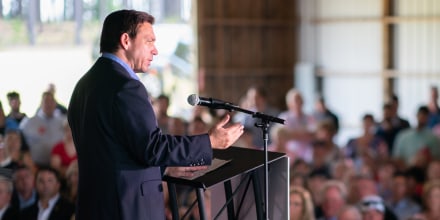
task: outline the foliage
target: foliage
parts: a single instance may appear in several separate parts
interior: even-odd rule
[[[12,19],[8,20],[0,20],[0,28],[2,31],[2,36],[0,39],[0,48],[3,48],[7,46],[20,45],[27,44],[27,35],[24,21],[20,19]]]

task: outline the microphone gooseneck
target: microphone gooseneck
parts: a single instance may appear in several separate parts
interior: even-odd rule
[[[187,100],[189,104],[193,106],[198,105],[203,106],[214,109],[224,109],[230,111],[237,111],[245,113],[251,115],[255,118],[259,118],[265,120],[269,122],[274,122],[282,124],[284,124],[284,120],[273,116],[267,115],[263,113],[250,111],[251,110],[244,109],[231,103],[226,102],[224,101],[211,98],[200,97],[196,94],[193,94],[188,96]]]

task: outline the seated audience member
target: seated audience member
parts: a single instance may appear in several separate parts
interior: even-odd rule
[[[328,151],[326,147],[324,142],[320,141],[315,141],[312,143],[313,149],[313,159],[311,163],[310,161],[311,168],[315,170],[323,170],[330,175],[330,162],[329,164],[327,159],[328,153]]]
[[[315,220],[314,212],[314,208],[311,196],[309,192],[305,189],[301,187],[295,186],[291,188],[290,193],[290,220]]]
[[[56,103],[52,93],[48,92],[44,92],[42,97],[41,108],[42,111],[40,111],[34,116],[20,124],[20,127],[22,130],[29,148],[32,159],[37,166],[50,166],[50,157],[51,151],[54,145],[62,140],[63,136],[63,122],[65,117],[61,116],[57,116],[55,113]]]
[[[28,149],[27,150],[23,144],[22,138],[22,136],[20,131],[15,129],[8,129],[6,132],[4,140],[5,145],[5,149],[7,149],[9,153],[11,160],[19,165],[23,165],[29,167],[34,171],[35,171],[35,166],[33,162]]]
[[[429,181],[424,185],[423,190],[423,194],[422,199],[423,197],[424,210],[420,213],[415,215],[418,219],[431,220],[435,220],[440,219],[440,180],[431,180],[433,181]]]
[[[403,160],[406,166],[415,165],[415,159],[421,159],[418,157],[422,156],[425,160],[434,159],[440,159],[440,144],[439,140],[427,126],[429,111],[426,106],[420,106],[417,112],[417,127],[405,130],[399,133],[395,141],[395,145],[393,151],[393,158]]]
[[[299,173],[291,173],[290,178],[290,186],[292,187],[294,186],[306,188],[307,184],[307,176],[305,174]]]
[[[63,126],[64,136],[63,140],[55,145],[52,150],[51,155],[51,162],[50,160],[51,167],[57,170],[64,179],[66,171],[66,170],[69,165],[74,161],[76,161],[77,157],[76,150],[73,141],[71,130],[66,118],[66,120],[63,122]]]
[[[378,195],[383,199],[386,203],[390,201],[392,196],[393,182],[393,176],[396,172],[396,166],[394,162],[395,161],[389,160],[388,161],[384,161],[377,164],[376,169],[375,175],[376,177]]]
[[[1,101],[0,102],[0,136],[2,136],[4,134],[6,125],[6,119],[5,115]]]
[[[246,109],[254,112],[258,112],[262,113],[276,117],[280,112],[269,103],[268,96],[266,90],[262,87],[255,86],[251,86],[247,91],[245,96],[246,102]],[[264,144],[261,128],[256,127],[255,124],[261,121],[257,118],[254,118],[252,115],[240,112],[238,112],[234,117],[234,121],[239,122],[244,125],[246,130],[250,132],[252,136],[252,145],[258,148],[262,149]],[[274,124],[275,123],[270,123],[269,130]],[[271,144],[271,140],[269,139],[267,144]]]
[[[301,159],[296,159],[291,166],[291,173],[298,173],[306,175],[309,175],[311,171],[311,167],[310,164]]]
[[[153,106],[157,120],[159,128],[161,129],[163,133],[168,133],[168,122],[169,118],[170,118],[168,114],[169,102],[169,97],[163,94],[162,94],[157,97],[157,98],[153,100]]]
[[[427,169],[426,172],[426,181],[436,180],[440,180],[440,160],[432,160],[429,164]]]
[[[290,175],[290,183],[291,187],[294,186],[298,186],[307,189],[308,180],[310,172],[310,166],[304,160],[298,159],[291,163],[290,170],[291,170]]]
[[[423,188],[422,200],[424,209],[419,213],[414,215],[412,219],[418,219],[429,220],[440,219],[440,180],[432,180],[427,182],[426,182],[423,187]]]
[[[292,152],[293,154],[309,163],[312,161],[313,153],[312,144],[316,127],[316,123],[312,116],[306,114],[303,110],[303,99],[301,94],[297,89],[292,89],[287,92],[286,97],[286,103],[288,110],[281,113],[278,117],[285,120],[285,126],[288,130],[290,136],[287,148],[287,150]]]
[[[269,133],[272,141],[268,148],[271,151],[286,153],[286,155],[289,157],[290,163],[291,166],[296,160],[296,157],[293,152],[289,151],[286,150],[287,143],[289,140],[289,134],[288,130],[281,125],[275,124],[277,125],[272,126],[272,127]]]
[[[188,135],[198,135],[200,134],[207,133],[209,129],[208,124],[204,122],[202,118],[197,116],[198,117],[195,117],[189,122],[188,127]]]
[[[37,202],[38,196],[35,187],[35,182],[34,175],[31,169],[25,166],[21,166],[15,170],[12,176],[14,187],[14,193],[12,199],[12,205],[16,207],[20,210],[24,209],[31,206]]]
[[[346,205],[347,191],[345,186],[342,182],[334,180],[326,181],[320,191],[321,197],[321,201],[322,203],[319,208],[322,210],[322,215],[318,216],[317,215],[318,219],[326,220],[330,220],[335,219],[342,209]]]
[[[382,200],[379,196],[371,195],[372,196],[367,196],[362,199],[359,204],[360,209],[362,213],[363,219],[364,220],[386,220],[385,215],[385,205]]]
[[[55,113],[57,115],[66,115],[67,113],[67,108],[63,105],[58,102],[56,98],[56,88],[55,84],[51,83],[49,83],[47,88],[46,91],[47,92],[51,93],[54,98],[56,104]]]
[[[349,186],[348,201],[351,204],[357,204],[360,200],[366,196],[373,195],[377,195],[377,187],[375,182],[370,175],[365,175],[359,174],[352,177],[348,185]]]
[[[373,115],[369,114],[365,114],[362,118],[362,122],[363,132],[361,136],[354,138],[350,138],[344,149],[345,156],[351,158],[357,162],[357,163],[361,162],[364,155],[371,157],[388,158],[388,147],[383,139],[375,135],[376,125],[375,119],[374,119]]]
[[[429,116],[428,123],[428,127],[433,128],[437,126],[435,125],[438,125],[440,121],[440,108],[438,102],[439,95],[437,86],[431,86],[430,91],[430,98],[427,106],[429,110]]]
[[[419,167],[413,166],[411,167],[410,167],[405,170],[404,171],[407,178],[408,190],[408,196],[415,201],[420,204],[422,204],[423,185],[426,181],[426,176],[425,169]]]
[[[17,92],[9,92],[7,95],[9,105],[11,110],[10,111],[6,118],[6,129],[19,129],[19,125],[22,121],[27,119],[27,118],[26,114],[20,111],[20,107],[21,103],[20,96]]]
[[[311,170],[306,181],[307,189],[311,194],[313,202],[316,207],[320,206],[322,202],[321,199],[321,189],[326,182],[331,178],[329,174],[326,170],[322,170],[316,169],[315,170]],[[318,214],[315,216],[319,216],[319,213]],[[317,210],[318,213],[320,210]]]
[[[394,94],[390,96],[391,112],[392,123],[394,127],[400,127],[404,129],[410,127],[409,121],[405,119],[399,115],[399,110],[398,112],[399,106],[399,99],[397,95],[395,94]]]
[[[67,169],[66,172],[67,190],[68,188],[67,196],[73,204],[74,203],[76,202],[78,186],[78,163],[79,162],[75,161],[71,163]]]
[[[356,206],[348,205],[344,207],[338,215],[337,219],[340,220],[362,220],[362,216],[360,211],[359,210]]]
[[[71,202],[60,195],[60,179],[59,175],[55,169],[43,167],[39,169],[36,175],[36,187],[39,198],[37,203],[25,209],[21,213],[21,218],[30,220],[35,219],[49,219],[66,220],[70,220],[74,214],[75,208]]]
[[[401,172],[396,172],[394,175],[392,185],[393,185],[392,190],[392,198],[389,204],[389,206],[394,213],[396,214],[399,219],[407,219],[421,211],[421,207],[414,201],[408,196],[408,188],[407,179],[405,174]]]
[[[314,111],[312,115],[317,123],[319,123],[323,121],[327,121],[331,123],[335,129],[335,133],[337,133],[339,129],[339,121],[338,116],[331,111],[326,104],[326,103],[323,96],[319,96],[316,101]]]
[[[190,121],[192,121],[197,118],[201,118],[203,122],[204,122],[209,125],[212,125],[214,120],[218,120],[217,119],[212,110],[212,109],[202,106],[197,105],[192,108],[191,116],[190,117]]]
[[[245,128],[243,133],[237,141],[232,145],[239,147],[245,148],[256,149],[256,146],[253,146],[252,141],[252,134],[248,131]]]
[[[17,163],[11,159],[11,157],[9,153],[9,149],[8,148],[3,141],[0,140],[0,175],[7,176],[5,177],[11,178],[12,174],[13,171],[18,167],[18,163]]]
[[[19,210],[15,207],[11,205],[11,201],[13,190],[13,185],[10,179],[10,178],[0,175],[0,219],[3,220],[15,220],[19,219]]]
[[[182,118],[176,117],[170,117],[168,120],[168,124],[167,131],[168,129],[168,134],[175,135],[185,135],[187,134],[187,130],[186,123]]]
[[[398,219],[394,212],[389,208],[386,205],[381,197],[377,195],[370,195],[363,197],[359,203],[359,206],[364,220],[398,220]]]
[[[331,172],[330,172],[333,179],[341,181],[345,183],[348,183],[351,178],[356,174],[356,172],[353,161],[350,159],[337,159],[339,160],[333,162],[330,168]]]
[[[388,147],[388,150],[390,154],[393,152],[394,142],[396,137],[399,132],[406,129],[410,127],[408,121],[397,116],[396,118],[396,114],[394,105],[390,102],[383,105],[383,117],[382,121],[378,124],[378,129],[377,127],[376,135],[382,138],[386,143]]]
[[[326,169],[330,171],[331,164],[338,159],[342,158],[342,155],[340,149],[334,142],[335,130],[331,122],[324,121],[319,124],[316,130],[315,137],[313,144],[313,160],[311,164],[312,167],[318,169]]]

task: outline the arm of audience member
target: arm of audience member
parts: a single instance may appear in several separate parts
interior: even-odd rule
[[[227,125],[230,119],[230,115],[226,114],[225,117],[218,122],[210,129],[208,133],[212,148],[215,149],[225,149],[232,145],[243,133],[244,129],[244,126],[239,123],[235,123],[230,125]]]
[[[56,155],[52,154],[50,158],[50,166],[55,169],[59,172],[61,173],[59,174],[63,174],[62,170],[60,169],[62,168],[61,163],[61,157],[58,155]]]

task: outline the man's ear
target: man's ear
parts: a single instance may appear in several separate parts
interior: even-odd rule
[[[125,50],[127,50],[130,42],[130,38],[128,34],[127,33],[123,33],[120,38],[120,43],[121,47]]]

